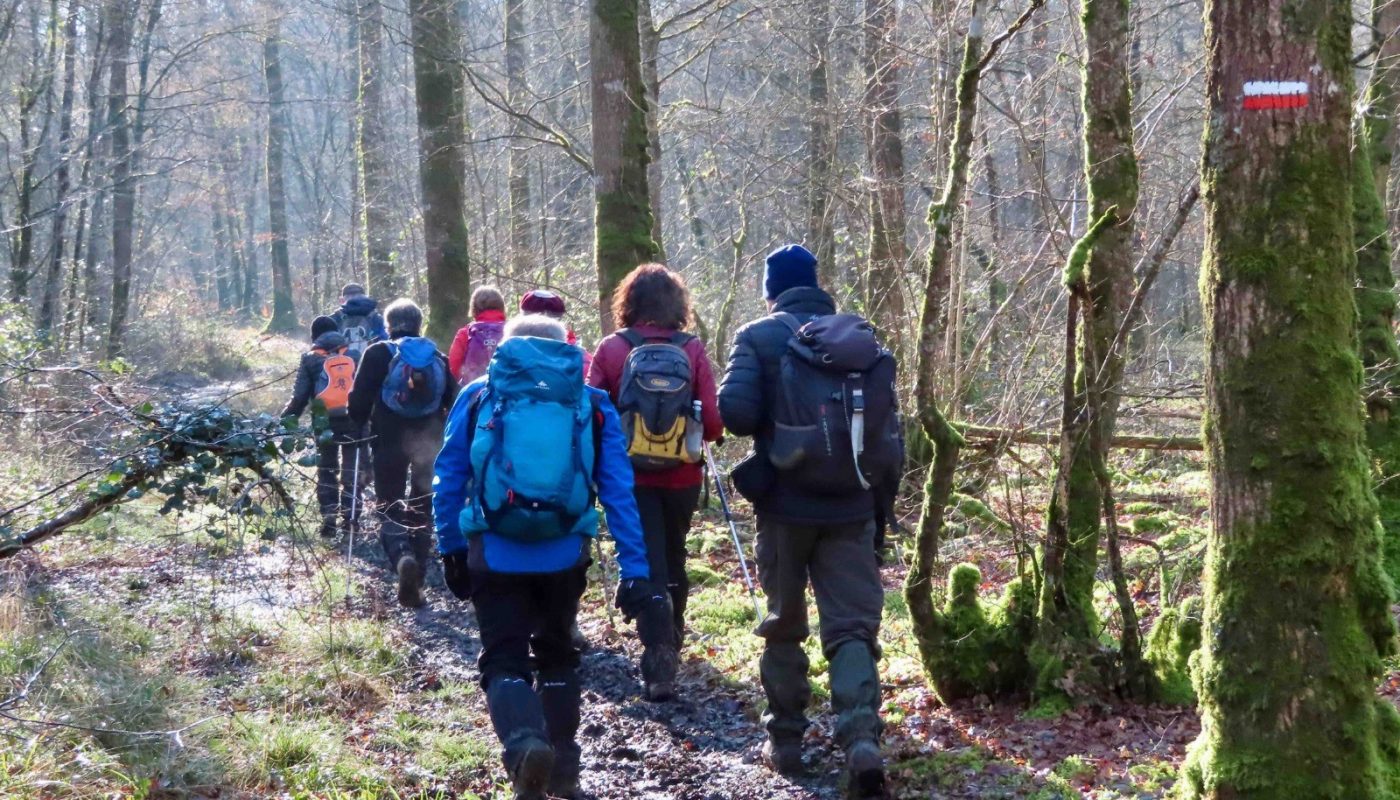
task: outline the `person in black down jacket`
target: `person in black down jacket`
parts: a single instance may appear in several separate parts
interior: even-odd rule
[[[359,425],[370,424],[374,484],[381,525],[381,541],[390,564],[398,577],[398,599],[403,606],[418,607],[426,603],[422,590],[424,570],[432,550],[431,504],[434,461],[443,441],[445,421],[457,394],[457,381],[451,380],[446,355],[436,352],[443,388],[429,414],[403,415],[386,404],[383,390],[396,352],[413,347],[419,337],[423,319],[421,309],[410,300],[400,299],[390,305],[385,313],[389,339],[371,344],[362,355],[349,402],[351,418]],[[422,339],[416,343],[432,347],[432,343]]]
[[[787,775],[803,771],[802,736],[808,724],[805,711],[811,696],[807,659],[802,646],[809,633],[805,590],[810,579],[816,598],[823,651],[828,661],[832,706],[838,717],[835,735],[847,753],[847,766],[853,797],[883,797],[884,775],[878,741],[881,730],[877,635],[883,607],[883,593],[874,546],[875,502],[869,490],[840,495],[807,492],[796,486],[768,461],[775,407],[780,395],[781,359],[792,333],[781,319],[770,316],[746,324],[737,334],[717,400],[725,426],[735,435],[753,437],[753,452],[734,473],[735,486],[753,503],[757,518],[756,560],[767,603],[767,614],[756,632],[765,639],[759,673],[769,704],[763,720],[769,736],[762,753],[771,767]],[[789,245],[772,252],[766,259],[765,291],[770,310],[794,314],[801,323],[836,312],[832,297],[817,286],[816,257],[799,245]]]
[[[335,537],[340,525],[348,529],[359,513],[358,491],[360,483],[355,474],[357,463],[355,455],[361,444],[361,428],[353,423],[343,407],[335,410],[340,413],[330,413],[317,406],[312,416],[325,415],[324,424],[328,425],[331,437],[328,441],[318,441],[317,495],[321,519],[320,534],[325,537]],[[326,360],[332,356],[348,353],[348,344],[331,316],[319,316],[311,324],[312,347],[301,358],[291,398],[281,411],[281,416],[299,418],[315,398]]]

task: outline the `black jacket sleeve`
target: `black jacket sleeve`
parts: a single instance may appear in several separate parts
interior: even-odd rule
[[[727,369],[718,393],[718,405],[725,427],[738,436],[752,436],[758,433],[764,414],[763,373],[762,363],[753,341],[753,331],[751,327],[740,331],[729,356]]]
[[[349,401],[350,416],[356,425],[363,426],[368,422],[372,411],[379,396],[392,358],[389,346],[382,342],[370,345],[364,352],[359,363]]]
[[[293,416],[298,417],[303,413],[310,402],[314,388],[315,376],[311,368],[309,354],[303,354],[296,375],[292,395],[282,410],[280,416]]]
[[[444,389],[440,412],[444,419],[448,416],[454,404],[460,388],[456,380],[453,379],[448,360],[446,356],[439,352],[439,357],[442,362],[447,378]]]

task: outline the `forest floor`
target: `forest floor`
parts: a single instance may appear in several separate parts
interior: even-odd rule
[[[30,554],[0,565],[0,699],[0,797],[93,797],[490,798],[507,796],[497,747],[476,681],[476,642],[471,607],[452,599],[433,572],[426,609],[400,609],[376,541],[321,541],[311,516],[250,518],[231,529],[210,530],[198,514],[158,517],[155,502],[142,499],[69,532]],[[596,566],[580,623],[593,646],[584,657],[583,787],[596,800],[638,798],[823,800],[840,797],[840,758],[831,746],[822,657],[809,642],[816,694],[813,725],[807,740],[811,777],[795,783],[758,764],[763,698],[757,683],[754,613],[721,515],[706,508],[693,531],[691,623],[677,702],[652,705],[641,700],[636,633],[611,616],[604,598],[609,578]],[[883,667],[886,744],[898,798],[1152,798],[1165,796],[1199,721],[1189,708],[1116,704],[1044,717],[1023,705],[974,701],[945,706],[924,686],[902,596],[903,556],[897,544],[884,572],[887,590]],[[1196,590],[1204,538],[1204,483],[1198,462],[1185,458],[1134,461],[1120,493],[1125,529],[1163,548],[1175,597]],[[978,563],[989,595],[1015,575],[1018,544],[1037,527],[1038,467],[1026,456],[1027,475],[1004,475],[985,492],[987,515],[971,503],[956,515],[944,561]],[[266,339],[234,382],[212,383],[181,373],[163,375],[161,384],[202,402],[232,395],[244,408],[270,410],[290,387],[277,379],[295,359],[296,343]],[[1149,619],[1161,589],[1156,550],[1141,545],[1126,553],[1140,606]],[[1383,691],[1400,695],[1400,664],[1394,664]]]

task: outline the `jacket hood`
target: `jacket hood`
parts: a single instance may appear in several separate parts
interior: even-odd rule
[[[359,295],[351,298],[342,305],[340,310],[344,315],[358,316],[367,315],[375,311],[377,307],[377,300],[364,295]]]
[[[332,352],[341,348],[348,346],[349,342],[344,335],[337,331],[331,331],[322,334],[315,339],[313,343],[313,347],[324,350],[328,352]]]
[[[835,313],[835,304],[830,295],[817,287],[800,286],[784,291],[775,300],[774,312],[801,314],[809,314],[826,315]]]

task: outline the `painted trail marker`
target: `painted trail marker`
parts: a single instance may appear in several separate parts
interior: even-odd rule
[[[1244,84],[1243,108],[1247,110],[1258,110],[1297,108],[1308,106],[1308,86],[1306,82],[1272,81],[1249,81]]]

